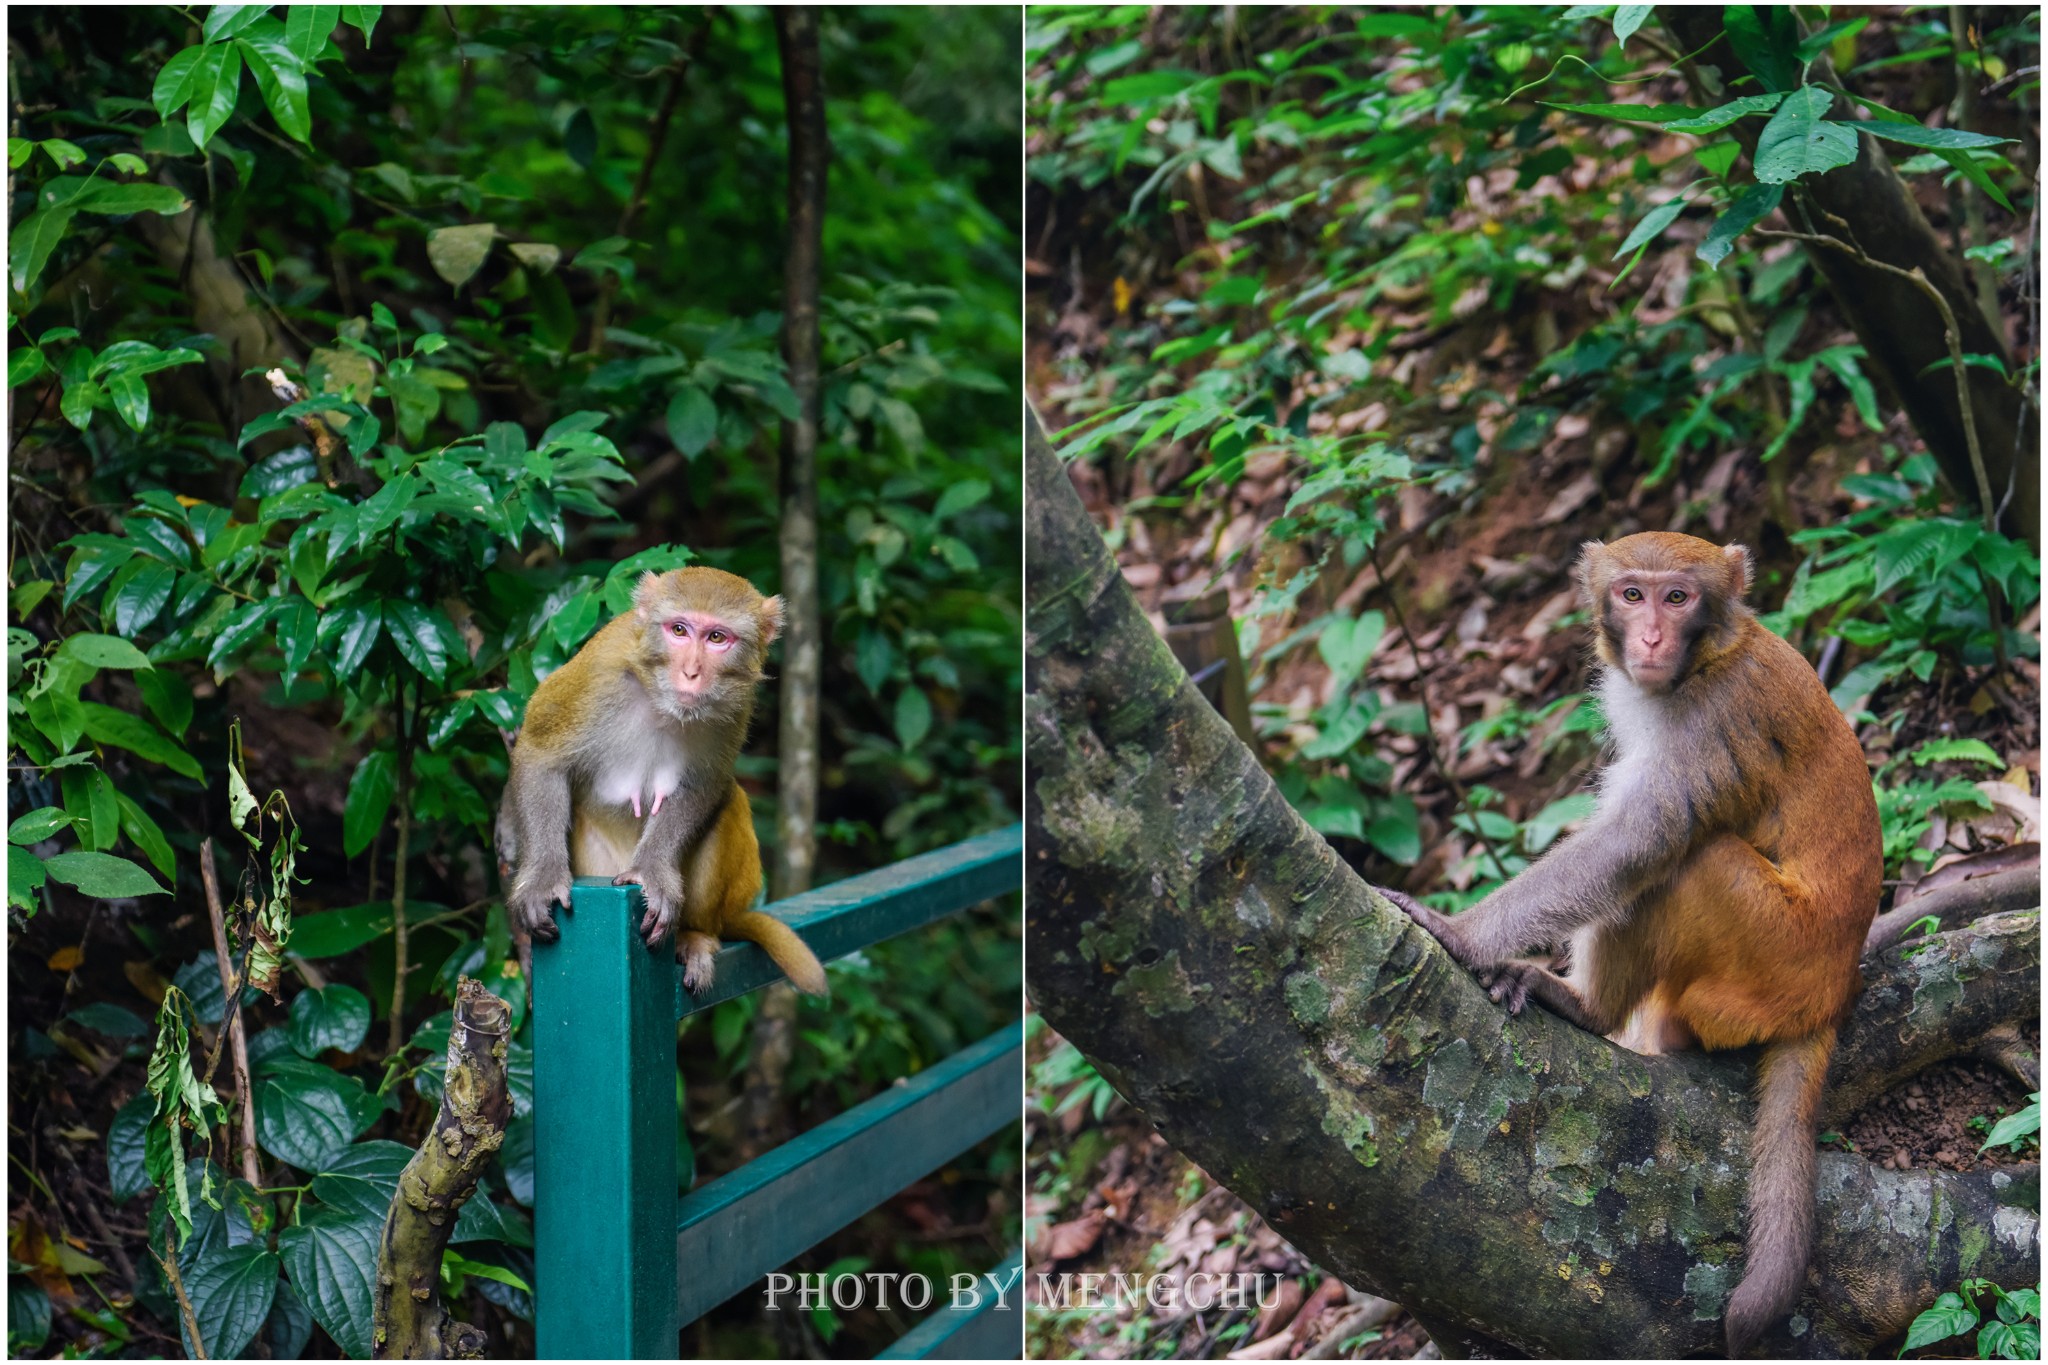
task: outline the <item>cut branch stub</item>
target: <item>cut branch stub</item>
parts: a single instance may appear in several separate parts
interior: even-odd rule
[[[460,1208],[474,1193],[479,1176],[501,1145],[511,1110],[506,1074],[510,1013],[505,1002],[468,977],[459,980],[441,1105],[434,1126],[403,1171],[381,1237],[374,1303],[374,1359],[481,1359],[489,1340],[481,1329],[452,1319],[439,1294],[440,1266]]]
[[[1405,1304],[1452,1356],[1471,1352],[1642,1358],[1719,1351],[1721,1310],[1740,1273],[1752,1071],[1740,1058],[1635,1056],[1536,1008],[1512,1020],[1412,922],[1371,891],[1283,799],[1252,754],[1192,686],[1140,612],[1034,419],[1027,434],[1027,754],[1027,959],[1035,1004],[1184,1153],[1344,1282]],[[1852,1155],[1823,1155],[1815,1267],[1795,1317],[1761,1344],[1767,1354],[1864,1354],[1967,1275],[2033,1284],[2038,1220],[2010,1175],[1882,1171]]]

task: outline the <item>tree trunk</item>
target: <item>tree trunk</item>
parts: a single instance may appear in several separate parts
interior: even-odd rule
[[[799,413],[781,429],[780,476],[782,506],[781,561],[786,630],[779,707],[778,760],[778,845],[770,892],[777,900],[809,889],[815,868],[822,629],[817,586],[817,448],[819,420],[819,306],[823,221],[829,156],[816,8],[794,5],[774,10],[784,87],[789,146],[783,350]],[[745,1089],[743,1155],[757,1155],[778,1143],[786,1123],[780,1092],[791,1054],[798,1001],[793,988],[779,983],[765,992],[755,1021]]]
[[[1977,489],[1939,311],[1913,283],[1829,249],[1808,248],[1809,258],[1827,281],[1839,307],[1868,354],[1871,367],[1898,399],[1960,499],[1975,505]],[[1995,355],[2012,368],[2002,329],[1985,316],[1957,261],[1944,247],[1875,138],[1860,136],[1856,162],[1797,183],[1821,211],[1847,223],[1857,245],[1871,258],[1909,271],[1919,267],[1947,300],[1959,324],[1963,352]],[[1968,368],[1971,402],[1994,502],[2009,501],[1999,528],[2040,547],[2038,416],[2022,393],[1990,370]],[[1721,34],[1722,8],[1712,6],[1664,6],[1657,13],[1684,53],[1704,49],[1692,65],[1716,70],[1719,81],[1702,69],[1711,96],[1720,100],[1761,87],[1730,88],[1735,78],[1749,74]],[[1729,129],[1752,159],[1764,120],[1742,119]],[[1802,229],[1842,237],[1842,224],[1823,218]],[[1839,84],[1824,57],[1815,63],[1814,79]]]
[[[479,1177],[501,1145],[511,1110],[505,1066],[510,1017],[506,1003],[466,976],[459,981],[441,1105],[434,1126],[403,1171],[381,1237],[374,1297],[374,1359],[482,1359],[488,1338],[481,1329],[452,1319],[438,1291],[443,1254],[462,1206],[473,1194]]]
[[[1368,887],[1292,809],[1148,625],[1034,419],[1027,437],[1027,767],[1027,964],[1035,1004],[1172,1143],[1347,1285],[1404,1303],[1448,1354],[1648,1358],[1720,1351],[1722,1310],[1740,1269],[1754,1060],[1747,1054],[1637,1057],[1536,1007],[1511,1020],[1436,944]],[[1766,1355],[1865,1354],[1969,1274],[2027,1286],[2038,1278],[2033,1173],[1888,1172],[1850,1155],[1822,1155],[1814,1268],[1796,1316],[1764,1339]],[[2038,1010],[2038,911],[1887,950],[1844,1038],[1836,1068],[1898,1074],[1985,1016],[2028,1017]]]

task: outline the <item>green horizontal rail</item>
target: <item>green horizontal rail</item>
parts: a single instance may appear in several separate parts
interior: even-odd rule
[[[876,1359],[920,1359],[971,1360],[1021,1359],[1023,1354],[1023,1256],[1021,1249],[993,1271],[986,1272],[977,1285],[978,1304],[952,1304],[933,1313],[893,1344],[878,1353]]]
[[[1022,824],[982,835],[771,904],[766,909],[796,930],[821,961],[829,961],[945,917],[978,902],[1021,888]],[[682,985],[680,968],[675,972],[676,1015],[682,1018],[782,979],[783,975],[758,945],[728,942],[714,958],[713,987],[702,996],[692,996]]]
[[[684,1197],[676,1237],[676,1264],[683,1269],[677,1296],[677,1322],[689,1323],[1021,1115],[1023,1034],[1020,1020]]]

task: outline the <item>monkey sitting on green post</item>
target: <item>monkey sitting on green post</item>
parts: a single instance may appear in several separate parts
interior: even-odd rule
[[[699,995],[710,989],[720,939],[744,939],[760,945],[800,991],[827,995],[826,975],[814,953],[788,925],[751,907],[762,885],[761,863],[747,796],[733,777],[769,646],[781,629],[782,602],[723,570],[693,567],[641,577],[630,609],[608,623],[533,693],[513,753],[496,839],[513,925],[543,942],[558,938],[553,907],[568,904],[573,876],[593,876],[641,886],[646,908],[638,931],[650,948],[673,936],[686,990]]]

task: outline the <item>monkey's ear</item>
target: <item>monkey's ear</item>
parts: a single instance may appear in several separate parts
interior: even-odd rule
[[[1747,547],[1738,543],[1732,543],[1724,547],[1723,554],[1731,568],[1731,585],[1738,597],[1745,596],[1753,584],[1754,566],[1751,554]]]
[[[784,608],[783,598],[778,595],[765,598],[757,610],[762,632],[760,643],[763,650],[777,638],[783,626]]]
[[[643,573],[637,582],[633,597],[634,608],[643,621],[651,619],[653,598],[658,591],[663,576],[651,570]]]
[[[1580,551],[1573,569],[1573,575],[1583,589],[1590,593],[1590,580],[1597,564],[1606,556],[1607,548],[1604,543],[1596,540],[1589,540],[1581,543]]]

